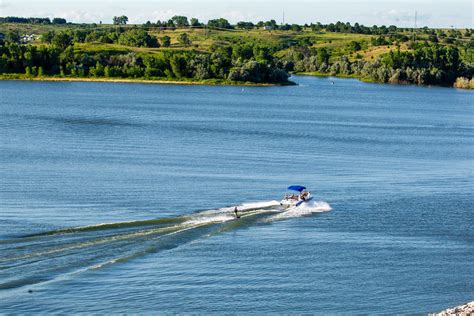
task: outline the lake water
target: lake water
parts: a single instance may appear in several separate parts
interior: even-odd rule
[[[474,299],[474,196],[474,92],[452,89],[368,84],[353,80],[304,77],[292,77],[300,85],[287,87],[243,87],[158,85],[109,83],[26,82],[0,81],[0,312],[111,313],[334,313],[428,313]],[[305,184],[313,193],[316,201],[304,207],[281,212],[277,202],[290,184]],[[235,220],[231,212],[236,204],[242,211],[240,220]]]

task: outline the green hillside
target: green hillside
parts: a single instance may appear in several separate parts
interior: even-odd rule
[[[414,29],[400,29],[393,26],[369,27],[340,23],[325,25],[320,24],[279,26],[269,23],[261,25],[230,25],[222,19],[211,21],[206,25],[199,23],[192,28],[188,22],[178,26],[181,17],[174,17],[169,21],[141,25],[22,23],[6,18],[0,18],[0,32],[4,35],[0,45],[0,72],[4,78],[47,77],[100,77],[157,80],[194,81],[214,83],[263,83],[288,84],[288,74],[297,73],[354,77],[370,81],[383,82],[446,85],[472,88],[474,39],[472,30]]]

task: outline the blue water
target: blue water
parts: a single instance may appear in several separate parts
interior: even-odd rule
[[[11,313],[111,313],[330,313],[423,314],[470,301],[474,298],[474,198],[474,92],[451,89],[367,84],[355,80],[293,77],[299,85],[288,87],[262,87],[183,86],[109,83],[64,83],[0,81],[0,312]],[[290,184],[304,184],[315,194],[315,202],[307,208],[282,212],[276,203]],[[243,210],[241,220],[234,220],[231,212],[236,204]]]

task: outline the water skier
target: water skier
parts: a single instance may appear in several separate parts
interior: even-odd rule
[[[237,219],[241,218],[240,217],[238,214],[238,210],[237,206],[234,208],[234,212]]]

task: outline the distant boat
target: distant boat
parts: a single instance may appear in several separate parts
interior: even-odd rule
[[[292,207],[296,207],[308,202],[309,201],[313,198],[310,192],[306,190],[306,187],[298,185],[292,185],[287,188],[287,192],[284,197],[280,202],[280,205],[286,208]]]

